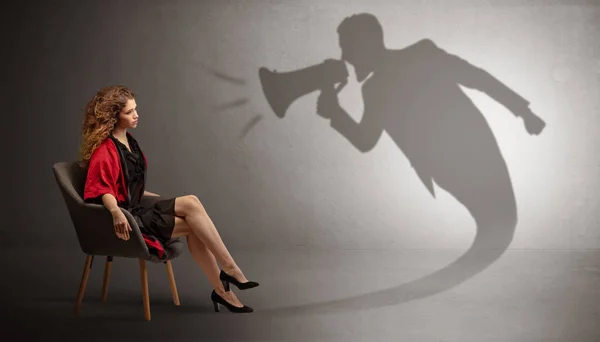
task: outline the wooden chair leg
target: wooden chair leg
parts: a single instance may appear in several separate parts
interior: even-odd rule
[[[77,316],[79,313],[84,294],[89,276],[89,275],[91,268],[94,255],[87,255],[80,284],[75,307],[75,315]]]
[[[174,303],[177,306],[181,305],[180,304],[177,288],[173,271],[172,264],[170,260],[169,260],[165,262],[169,280],[171,290]]]
[[[112,256],[107,256],[105,268],[103,284],[102,291],[102,302],[106,302],[107,296],[108,287],[110,279],[110,276],[113,258]]]
[[[146,261],[140,258],[139,260],[140,272],[142,287],[143,302],[144,310],[144,318],[148,321],[152,320],[151,319],[150,304],[149,300],[149,296],[148,281],[147,274]]]

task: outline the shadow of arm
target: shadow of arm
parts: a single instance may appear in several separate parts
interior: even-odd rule
[[[444,74],[449,75],[451,79],[466,87],[478,90],[484,93],[511,111],[515,116],[519,117],[530,112],[529,107],[529,102],[524,98],[489,73],[483,69],[478,67],[455,55],[448,53],[436,45],[430,40],[424,40],[423,44],[425,48],[432,51],[430,55],[435,56],[436,63],[442,70]]]
[[[383,132],[383,127],[377,119],[379,115],[370,111],[371,106],[363,94],[364,106],[364,110],[362,118],[360,122],[355,122],[342,107],[337,103],[328,105],[325,110],[329,115],[331,127],[337,131],[349,141],[355,148],[364,153],[368,152],[374,148],[379,140]],[[327,96],[335,96],[335,94],[324,94]]]

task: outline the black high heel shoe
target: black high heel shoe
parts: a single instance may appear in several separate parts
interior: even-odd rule
[[[229,283],[230,283],[236,286],[239,290],[244,290],[252,288],[259,286],[259,283],[252,281],[250,281],[242,283],[237,280],[233,277],[229,275],[222,270],[221,269],[220,276],[220,280],[222,281],[226,291],[230,291]]]
[[[219,312],[219,304],[225,306],[230,312],[237,313],[250,313],[254,311],[252,308],[245,305],[241,308],[233,305],[228,302],[213,290],[211,294],[211,299],[213,303],[215,312]]]

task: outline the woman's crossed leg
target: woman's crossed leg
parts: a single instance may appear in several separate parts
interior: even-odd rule
[[[186,236],[188,243],[188,247],[195,261],[206,275],[214,288],[216,293],[235,306],[242,307],[243,305],[237,298],[232,291],[226,291],[219,277],[220,273],[220,269],[217,261],[221,264],[223,271],[241,282],[248,281],[232,257],[221,238],[214,224],[201,203],[197,197],[193,195],[188,195],[175,198],[175,226],[173,232],[172,237],[177,237]]]

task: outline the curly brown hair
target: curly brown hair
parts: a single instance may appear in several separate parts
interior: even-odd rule
[[[134,93],[128,88],[122,85],[106,86],[98,91],[92,99],[87,104],[84,109],[84,119],[82,131],[82,142],[79,149],[80,164],[83,166],[87,165],[93,153],[100,144],[114,131],[119,119],[119,114],[126,105],[128,99],[134,99]]]

